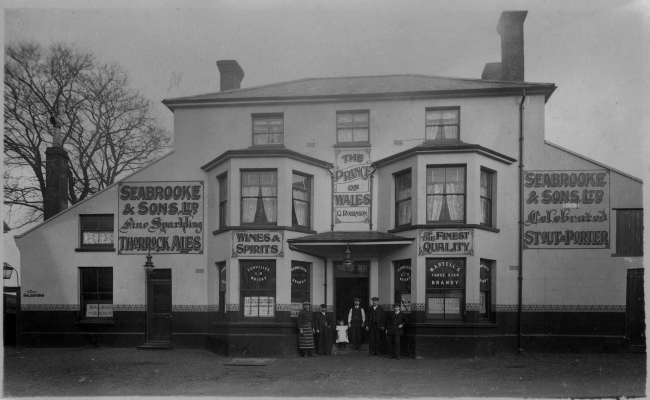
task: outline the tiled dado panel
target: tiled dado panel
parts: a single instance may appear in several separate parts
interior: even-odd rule
[[[522,307],[522,312],[599,312],[626,312],[626,305],[530,305],[524,304]],[[492,311],[514,312],[518,312],[518,305],[510,305],[492,304]]]

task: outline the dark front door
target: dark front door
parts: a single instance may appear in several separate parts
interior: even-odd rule
[[[17,323],[17,319],[20,306],[20,291],[18,287],[4,287],[3,300],[3,340],[4,346],[16,346]]]
[[[172,288],[171,279],[165,279],[164,271],[155,271],[150,274],[148,285],[148,322],[147,341],[167,342],[171,342],[172,314],[172,304],[171,300]]]
[[[367,277],[361,278],[353,278],[344,277],[340,278],[336,278],[336,286],[335,299],[336,305],[335,312],[335,316],[338,326],[338,320],[343,319],[346,325],[349,311],[354,304],[353,300],[355,297],[361,299],[361,307],[365,310],[367,310],[369,304],[368,279]]]
[[[627,288],[626,311],[626,319],[627,325],[626,334],[628,342],[628,351],[633,352],[646,352],[645,336],[644,287],[643,269],[631,269],[627,271]]]

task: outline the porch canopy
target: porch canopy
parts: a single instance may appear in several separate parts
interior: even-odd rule
[[[335,260],[342,260],[345,250],[349,246],[353,259],[374,257],[389,253],[393,249],[397,247],[406,246],[411,244],[416,239],[382,232],[372,231],[331,231],[286,240],[290,248],[298,252],[302,252],[323,258],[331,258]]]

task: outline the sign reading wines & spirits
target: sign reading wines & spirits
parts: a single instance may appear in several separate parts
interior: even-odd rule
[[[166,254],[203,254],[204,181],[175,182],[167,181],[159,182],[123,182],[119,183],[118,220],[118,254],[145,254],[149,251]]]
[[[243,256],[250,257],[283,257],[283,243],[284,231],[280,230],[270,230],[268,231],[256,230],[254,231],[232,231],[232,252],[231,256],[234,258]]]
[[[606,249],[610,247],[610,189],[609,173],[605,170],[576,170],[572,171],[527,171],[524,175],[524,249]]]

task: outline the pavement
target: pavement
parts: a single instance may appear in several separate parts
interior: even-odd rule
[[[334,351],[332,355],[306,358],[298,357],[271,360],[268,364],[260,366],[233,366],[227,364],[232,360],[201,349],[141,350],[130,348],[4,348],[4,384],[3,393],[5,397],[70,396],[166,396],[257,397],[311,397],[378,398],[455,397],[600,398],[642,397],[646,396],[646,354],[508,354],[496,356],[471,358],[403,358],[399,360],[367,355],[364,351]]]

